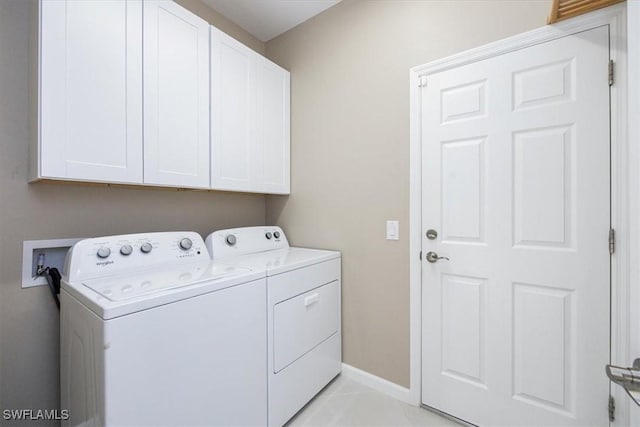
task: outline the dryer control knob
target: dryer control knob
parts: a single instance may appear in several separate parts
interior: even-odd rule
[[[152,244],[148,242],[146,242],[142,244],[140,248],[141,252],[145,253],[146,254],[151,252],[153,248]]]
[[[97,254],[98,257],[104,259],[109,257],[111,253],[111,252],[110,248],[106,247],[102,247],[98,249]]]
[[[133,250],[132,246],[127,244],[128,245],[124,245],[120,248],[120,252],[123,256],[127,256],[131,254]]]
[[[184,238],[180,240],[179,245],[180,249],[184,250],[188,250],[191,249],[192,245],[192,240],[188,238]]]
[[[274,236],[276,239],[280,238],[280,232],[276,231],[274,232]]]
[[[226,242],[229,246],[233,246],[235,245],[237,240],[235,235],[231,234],[226,237]]]
[[[271,232],[267,232],[265,235],[266,239],[270,240],[272,238],[272,234]]]

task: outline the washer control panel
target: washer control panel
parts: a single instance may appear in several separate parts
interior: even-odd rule
[[[261,226],[259,227],[248,227],[215,231],[206,238],[206,246],[213,259],[217,260],[231,256],[238,256],[247,254],[287,248],[290,247],[287,239],[280,227],[272,226]]]
[[[82,240],[72,247],[68,253],[65,265],[65,271],[69,280],[79,280],[100,277],[157,265],[161,266],[170,263],[184,263],[209,260],[209,254],[201,236],[194,232],[167,232],[108,236]]]

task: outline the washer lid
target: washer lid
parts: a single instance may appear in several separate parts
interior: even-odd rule
[[[195,263],[171,269],[150,271],[129,275],[87,280],[81,284],[107,299],[114,302],[128,300],[169,290],[215,280],[249,272],[250,269],[231,265],[203,263]]]

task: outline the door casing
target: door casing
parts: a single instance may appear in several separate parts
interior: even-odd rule
[[[630,199],[631,236],[629,248],[629,259],[634,260],[640,259],[640,221],[633,221],[634,218],[640,218],[640,191],[640,179],[638,169],[638,164],[640,157],[640,122],[631,120],[629,124],[628,138],[630,145],[629,157],[631,158],[630,173],[630,185],[629,189]],[[628,66],[627,72],[629,76],[640,76],[640,2],[632,1],[627,3],[627,14]],[[629,333],[630,343],[627,354],[627,360],[624,366],[631,366],[632,361],[640,355],[640,310],[631,311],[629,319],[630,325]],[[629,79],[628,86],[628,117],[640,117],[640,79]],[[629,278],[630,288],[629,303],[630,307],[640,307],[640,263],[631,264],[632,269]],[[640,425],[640,407],[631,404],[629,425]]]
[[[615,80],[610,89],[611,125],[611,218],[612,226],[616,231],[616,250],[611,259],[611,363],[624,365],[628,364],[632,328],[630,323],[631,315],[629,300],[631,293],[631,277],[636,277],[631,260],[631,248],[640,246],[640,236],[632,235],[632,230],[640,230],[640,219],[635,208],[640,202],[636,183],[640,181],[640,159],[629,155],[635,153],[627,136],[628,115],[627,100],[627,72],[626,17],[627,5],[623,3],[593,12],[553,25],[540,28],[445,58],[411,68],[410,73],[410,234],[410,386],[405,400],[411,404],[421,405],[421,301],[422,297],[421,268],[421,234],[424,230],[421,223],[422,188],[421,181],[421,116],[420,83],[421,77],[542,43],[605,25],[610,27],[610,57],[615,63]],[[611,425],[615,427],[629,425],[629,399],[620,387],[611,387],[611,393],[616,401],[616,419]]]

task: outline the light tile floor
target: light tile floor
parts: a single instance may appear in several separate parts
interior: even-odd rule
[[[461,427],[459,424],[424,409],[412,406],[363,385],[355,381],[340,375],[319,394],[288,423],[286,427],[315,426],[412,426],[445,427]]]

